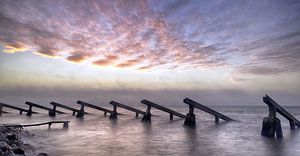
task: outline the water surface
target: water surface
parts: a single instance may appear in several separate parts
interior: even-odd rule
[[[265,107],[216,107],[214,108],[233,118],[240,120],[237,122],[224,122],[220,119],[221,123],[215,126],[214,117],[200,111],[196,111],[197,124],[197,128],[188,128],[183,126],[184,120],[174,117],[174,121],[170,121],[168,114],[155,110],[151,113],[156,115],[152,120],[151,124],[140,122],[141,118],[135,118],[135,114],[120,109],[120,112],[126,115],[119,116],[117,121],[109,120],[108,116],[104,117],[103,113],[90,110],[94,114],[86,115],[84,119],[78,119],[69,114],[59,115],[54,118],[48,117],[47,114],[34,114],[31,118],[24,115],[10,114],[4,114],[0,119],[0,123],[28,123],[43,122],[51,120],[70,120],[69,129],[62,129],[62,124],[56,124],[50,129],[45,126],[26,128],[28,131],[36,135],[24,137],[24,141],[36,147],[36,152],[44,152],[54,156],[58,155],[63,156],[84,156],[116,155],[120,156],[124,155],[128,156],[141,155],[214,155],[221,156],[236,155],[259,156],[275,156],[277,155],[300,156],[300,139],[299,130],[294,131],[290,131],[288,121],[280,117],[283,128],[284,138],[276,140],[260,136],[262,118],[267,115],[267,111]],[[300,117],[300,110],[298,107],[287,109],[299,119]],[[175,107],[175,109],[184,114],[188,111],[186,107]]]

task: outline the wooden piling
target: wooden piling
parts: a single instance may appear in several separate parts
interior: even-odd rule
[[[146,113],[144,114],[141,121],[144,122],[151,122],[151,115],[152,117],[151,112],[151,106],[149,105],[147,105]]]
[[[80,101],[76,101],[78,102],[76,103],[81,105],[81,108],[78,114],[83,117],[84,115],[84,108],[85,106],[88,107],[98,110],[102,111],[104,112],[104,116],[106,116],[107,112],[108,113],[112,114],[114,111],[106,109],[107,108],[102,108],[102,107],[87,103],[87,102]],[[117,113],[118,115],[121,113]]]
[[[54,111],[55,107],[59,107],[64,109],[72,111],[72,114],[74,117],[76,112],[77,112],[77,115],[81,110],[76,109],[62,104],[56,102],[52,102],[49,104],[53,105],[53,109]],[[80,115],[78,115],[75,117],[80,117]],[[87,113],[83,111],[83,113],[87,114]]]
[[[262,136],[270,137],[274,138],[275,136],[278,138],[284,137],[283,136],[282,128],[281,126],[281,122],[276,116],[276,112],[277,112],[288,120],[289,120],[291,130],[295,130],[296,125],[297,126],[300,126],[300,122],[293,116],[277,103],[270,97],[267,94],[264,98],[263,96],[263,101],[268,105],[269,111],[269,115],[263,119],[263,121],[261,133]]]
[[[184,123],[184,126],[195,127],[196,125],[196,120],[194,112],[194,106],[190,105],[189,106],[189,111],[186,115]]]
[[[62,114],[66,114],[64,112],[53,109],[40,105],[30,102],[25,102],[25,104],[29,105],[29,108],[27,112],[27,116],[31,116],[32,112],[32,108],[34,107],[38,107],[36,108],[47,110],[49,115],[50,116],[54,117],[56,113]]]
[[[219,119],[222,119],[226,121],[235,121],[229,117],[226,116],[210,108],[188,98],[186,98],[182,101],[185,103],[189,105],[189,112],[186,116],[186,122],[183,124],[186,126],[195,126],[196,122],[195,121],[194,108],[200,109],[201,110],[205,112],[214,116],[215,116],[215,123],[217,124],[219,123]]]
[[[28,112],[28,110],[22,108],[7,104],[4,103],[0,103],[0,110],[2,110],[2,108],[6,107],[7,108],[13,109],[19,111],[20,116],[23,112]],[[38,113],[36,112],[31,112],[34,113]],[[0,111],[1,114],[2,111]]]
[[[117,119],[117,106],[115,105],[113,105],[113,112],[111,113],[109,118],[112,119]]]
[[[122,108],[132,112],[136,113],[136,118],[138,118],[138,115],[141,114],[145,115],[147,113],[145,112],[144,112],[135,108],[129,106],[115,101],[110,101],[110,104],[114,106]]]
[[[147,105],[147,109],[146,113],[143,118],[142,121],[151,121],[151,112],[150,114],[151,107],[153,107],[159,110],[166,112],[170,114],[170,119],[173,120],[173,115],[177,116],[181,118],[185,118],[185,115],[184,115],[180,113],[165,107],[157,104],[145,99],[144,99],[140,102],[143,104]]]

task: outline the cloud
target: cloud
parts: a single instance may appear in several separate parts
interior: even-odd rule
[[[79,63],[83,61],[100,66],[113,66],[121,68],[133,68],[138,70],[149,69],[168,69],[177,70],[196,69],[235,68],[236,72],[247,73],[258,75],[266,75],[287,72],[299,71],[299,40],[300,14],[298,13],[300,2],[284,1],[277,2],[267,1],[263,4],[259,1],[240,2],[234,1],[172,1],[165,2],[149,1],[58,1],[22,1],[18,2],[2,0],[0,4],[0,44],[6,48],[4,52],[12,53],[20,51],[31,51],[43,56],[54,57],[65,57],[66,60]],[[119,58],[108,58],[109,54]],[[274,65],[281,69],[273,69]]]
[[[115,61],[119,60],[118,59],[118,56],[114,55],[107,55],[105,59],[101,59],[93,62],[94,65],[100,66],[104,66],[113,65]]]
[[[125,62],[117,64],[116,67],[123,68],[131,67],[139,63],[139,60],[135,59],[131,59],[133,60],[129,60]]]
[[[87,59],[88,56],[87,55],[79,54],[73,54],[75,55],[68,56],[66,59],[69,61],[77,63],[80,63]]]

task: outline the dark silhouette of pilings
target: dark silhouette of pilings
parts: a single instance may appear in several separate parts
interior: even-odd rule
[[[276,116],[276,112],[277,112],[289,121],[291,130],[295,130],[296,126],[300,127],[300,122],[292,115],[288,112],[271,98],[267,95],[263,98],[264,104],[265,102],[268,106],[269,110],[269,115],[263,119],[261,134],[263,136],[269,137],[273,137],[282,138],[283,136],[282,128],[281,125],[281,121]]]
[[[214,116],[215,116],[215,123],[217,124],[219,123],[219,119],[222,119],[226,121],[233,121],[235,120],[230,118],[210,108],[188,98],[186,98],[182,101],[185,103],[189,105],[189,113],[186,114],[184,125],[187,126],[193,127],[196,126],[196,120],[194,112],[194,108],[200,109],[201,110],[205,112]]]
[[[80,101],[76,101],[78,102],[76,103],[81,105],[81,109],[79,111],[77,115],[77,117],[79,117],[83,118],[85,113],[84,110],[85,106],[88,107],[98,110],[102,111],[104,112],[104,116],[108,115],[106,114],[108,113],[113,114],[114,112],[114,110],[109,110],[105,108],[100,107],[92,104],[90,104],[86,102]],[[111,117],[109,118],[114,118],[112,117]],[[115,107],[114,109],[116,109]],[[118,112],[117,114],[119,114]],[[112,116],[111,114],[110,116]]]
[[[43,109],[48,111],[49,116],[54,117],[56,113],[61,114],[65,114],[64,112],[56,110],[54,110],[50,108],[40,105],[30,102],[25,102],[25,104],[29,105],[29,108],[26,115],[29,116],[33,115],[32,114],[32,108],[35,107],[40,108],[38,109]]]
[[[77,115],[80,110],[67,106],[56,102],[52,102],[49,104],[53,105],[53,109],[52,109],[55,113],[56,111],[56,107],[60,107],[64,109],[72,111],[72,115],[75,116],[77,112]],[[88,114],[86,112],[83,113]],[[79,117],[78,115],[77,117]]]
[[[117,107],[119,107],[135,113],[136,114],[136,118],[138,118],[139,114],[141,114],[145,115],[147,113],[145,112],[144,112],[135,108],[129,106],[124,104],[122,104],[118,102],[114,101],[110,101],[110,104],[113,105],[113,109],[114,113],[111,114],[112,117],[110,118],[115,118],[116,120],[117,116]]]
[[[142,121],[148,122],[146,121],[151,121],[151,107],[153,107],[159,110],[166,112],[170,114],[170,120],[173,120],[173,117],[174,115],[179,117],[181,118],[185,118],[185,115],[184,115],[180,113],[165,107],[157,104],[145,99],[144,99],[140,102],[143,104],[147,105],[147,107],[146,114],[145,112],[143,119],[142,117]]]
[[[2,111],[3,112],[5,111],[2,110],[4,107],[12,109],[19,111],[20,116],[23,112],[28,112],[28,110],[18,107],[3,103],[0,103],[0,115]],[[34,113],[38,113],[36,112],[31,112]]]

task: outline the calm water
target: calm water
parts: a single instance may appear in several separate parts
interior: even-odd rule
[[[152,118],[152,124],[141,123],[140,118],[136,119],[134,114],[120,109],[119,112],[126,114],[119,117],[117,121],[111,121],[100,112],[95,112],[89,115],[86,115],[84,119],[77,119],[69,114],[60,115],[54,118],[47,117],[47,114],[35,114],[31,117],[26,117],[25,115],[5,114],[0,118],[0,123],[29,123],[42,122],[52,120],[70,120],[71,122],[68,129],[62,129],[62,124],[53,125],[53,128],[49,129],[45,126],[26,128],[30,133],[34,133],[34,136],[28,136],[24,137],[24,141],[36,147],[36,152],[45,152],[54,156],[79,156],[124,155],[128,156],[139,155],[211,155],[226,156],[230,155],[265,156],[285,156],[300,156],[300,130],[290,131],[288,121],[281,118],[283,128],[284,138],[279,140],[265,138],[260,136],[262,118],[267,115],[267,111],[265,107],[228,107],[224,108],[218,107],[214,108],[231,117],[241,121],[226,123],[221,121],[219,125],[215,125],[213,117],[200,111],[196,111],[197,125],[194,129],[182,127],[184,120],[174,117],[175,121],[170,121],[167,113],[153,110],[152,114],[158,115]],[[290,108],[289,111],[300,120],[300,108]],[[177,107],[176,110],[185,114],[188,111],[186,107]]]

